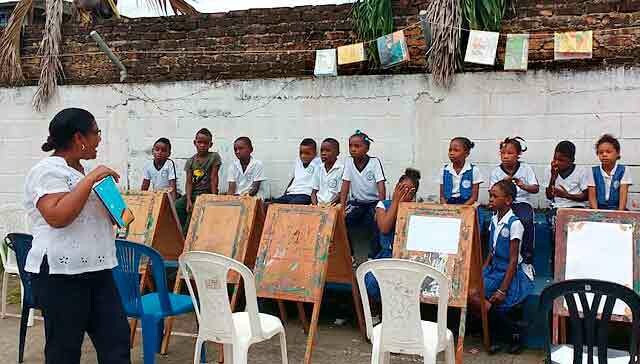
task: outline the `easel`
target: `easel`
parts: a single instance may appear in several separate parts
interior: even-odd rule
[[[463,364],[465,327],[469,295],[479,294],[480,298],[484,298],[484,288],[482,276],[482,263],[481,246],[477,213],[474,206],[409,203],[401,203],[398,212],[394,245],[394,258],[409,259],[422,262],[442,270],[452,283],[452,288],[450,292],[449,306],[461,309],[457,346],[456,345],[456,364]],[[443,254],[432,252],[406,250],[409,228],[409,221],[411,216],[419,216],[461,219],[459,240],[457,254]],[[486,350],[489,346],[489,330],[486,306],[481,304],[481,315],[483,330],[483,343]],[[422,303],[437,304],[437,297],[422,294]],[[424,240],[428,243],[430,237],[426,236]]]
[[[567,260],[567,245],[570,229],[577,224],[584,222],[591,222],[632,225],[632,241],[628,242],[627,246],[630,250],[629,259],[632,259],[632,277],[628,277],[632,284],[635,292],[640,294],[640,255],[638,255],[638,242],[640,238],[640,213],[625,211],[574,209],[558,209],[556,221],[555,246],[555,262],[554,273],[555,281],[561,281],[566,280],[568,267]],[[568,311],[564,306],[561,300],[555,300],[552,327],[552,344],[566,343],[566,326],[565,319],[568,315]],[[601,254],[595,253],[593,265],[594,269],[589,278],[596,279],[610,280],[599,275],[598,267],[602,267],[602,263],[597,260]],[[611,316],[610,321],[630,322],[632,317],[613,313]],[[607,244],[607,249],[614,249],[624,242],[602,241],[601,244]]]
[[[198,196],[194,205],[188,232],[184,245],[184,251],[203,251],[221,254],[241,262],[251,268],[254,266],[261,234],[264,222],[264,213],[261,200],[254,197],[244,197],[206,194]],[[242,282],[238,274],[230,273],[228,282],[235,285],[231,301],[231,311],[235,311],[242,286]],[[174,318],[170,316],[166,324],[166,333],[162,346],[162,353],[166,352],[173,324]],[[182,278],[177,276],[174,288],[174,293],[178,294],[181,289]]]
[[[316,335],[320,310],[325,284],[331,282],[351,284],[356,314],[361,332],[365,336],[362,310],[359,293],[352,267],[349,244],[347,237],[343,214],[339,208],[321,208],[310,206],[273,204],[269,206],[254,271],[258,297],[292,301],[297,303],[305,329],[307,325],[303,304],[308,303],[314,304],[311,319],[308,325],[308,335],[304,363],[310,364]]]
[[[184,238],[177,214],[172,200],[166,192],[159,192],[139,191],[137,192],[128,192],[123,195],[128,207],[133,213],[135,219],[124,233],[123,238],[135,242],[141,243],[152,247],[158,251],[166,261],[177,261],[183,250],[184,244]],[[144,265],[141,270],[141,290],[153,286],[147,269]],[[131,320],[130,325],[130,341],[132,346],[135,339],[137,324],[137,320]],[[167,352],[164,347],[162,353]]]

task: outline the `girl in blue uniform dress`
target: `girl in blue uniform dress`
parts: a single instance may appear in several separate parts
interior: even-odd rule
[[[501,180],[493,185],[490,191],[489,206],[495,214],[492,219],[489,231],[491,250],[483,268],[484,294],[484,303],[489,309],[490,326],[492,343],[491,352],[494,353],[502,348],[497,342],[501,332],[510,340],[509,353],[517,353],[521,351],[519,326],[512,318],[512,309],[526,299],[533,289],[533,271],[529,265],[523,263],[521,252],[521,244],[524,228],[522,224],[511,208],[514,199],[517,192],[514,184],[507,180]]]
[[[590,207],[594,209],[619,210],[626,210],[629,187],[632,183],[630,175],[626,167],[618,162],[620,158],[620,143],[616,138],[608,134],[604,134],[596,143],[596,152],[598,157],[601,162],[601,166],[593,166],[589,176],[588,191]]]
[[[466,161],[475,144],[466,137],[455,137],[450,142],[448,154],[451,163],[444,166],[440,175],[440,204],[456,204],[473,205],[478,199],[480,184],[484,182],[479,169],[474,165]]]

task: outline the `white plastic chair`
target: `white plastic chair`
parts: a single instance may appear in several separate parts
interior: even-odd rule
[[[455,362],[454,342],[452,332],[447,329],[447,308],[451,283],[444,275],[435,269],[423,263],[399,259],[380,259],[364,262],[357,270],[357,278],[364,307],[367,335],[373,344],[371,364],[390,364],[390,353],[422,355],[424,363],[435,364],[438,352],[444,351],[446,364],[451,364]],[[423,283],[428,276],[434,279],[439,288],[437,323],[421,320],[420,309],[420,299]],[[382,321],[373,328],[371,314],[365,281],[365,277],[370,271],[379,283],[382,305]]]
[[[203,342],[210,341],[223,344],[224,354],[224,363],[229,364],[246,364],[249,345],[267,340],[279,333],[282,359],[283,364],[288,364],[285,331],[279,318],[258,312],[254,277],[250,269],[239,262],[219,254],[193,251],[183,254],[179,259],[180,269],[192,298],[199,326],[194,358],[194,364],[200,363]],[[246,306],[246,312],[232,313],[227,289],[227,278],[230,270],[240,273],[244,282],[244,287]],[[199,300],[196,299],[190,279],[195,279]]]

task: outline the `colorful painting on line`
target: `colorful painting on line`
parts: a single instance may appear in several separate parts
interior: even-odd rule
[[[338,55],[338,64],[341,65],[359,62],[366,60],[366,55],[364,45],[364,43],[357,43],[354,44],[338,47],[337,51]]]
[[[381,66],[384,68],[388,68],[409,60],[409,55],[404,33],[402,30],[377,38],[377,47]]]
[[[592,31],[579,31],[577,32],[555,33],[554,40],[554,60],[580,59],[592,59],[593,35]]]
[[[499,33],[495,32],[491,32],[471,30],[469,36],[465,57],[465,62],[487,65],[494,65],[498,42],[499,37]]]
[[[529,34],[508,34],[507,39],[505,53],[504,70],[526,71],[528,67],[528,50]]]
[[[314,72],[314,76],[337,76],[336,50],[337,49],[323,49],[316,51],[316,56]]]

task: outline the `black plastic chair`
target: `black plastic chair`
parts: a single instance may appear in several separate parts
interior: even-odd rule
[[[20,326],[19,340],[18,363],[23,363],[25,341],[29,314],[30,310],[39,308],[35,301],[33,293],[32,281],[34,274],[25,271],[25,266],[28,253],[31,249],[33,236],[20,233],[11,233],[6,236],[5,241],[7,245],[16,253],[16,260],[20,276],[24,289],[24,296],[22,300],[22,308]]]
[[[608,364],[608,336],[609,322],[617,299],[623,301],[629,308],[632,314],[630,342],[628,351],[629,359],[628,364],[638,364],[638,337],[640,333],[640,297],[631,289],[615,283],[596,280],[578,279],[555,283],[544,289],[541,295],[539,317],[544,320],[546,338],[544,345],[546,354],[545,363],[549,364],[553,363],[552,358],[550,335],[551,313],[555,299],[564,298],[568,309],[571,332],[569,342],[573,347],[573,364],[583,364],[583,355],[587,355],[587,364],[594,364],[594,349],[597,350],[597,364]],[[593,299],[590,305],[586,294],[593,294]],[[604,296],[605,301],[601,312],[598,311]],[[576,300],[576,294],[580,304],[579,309]]]

